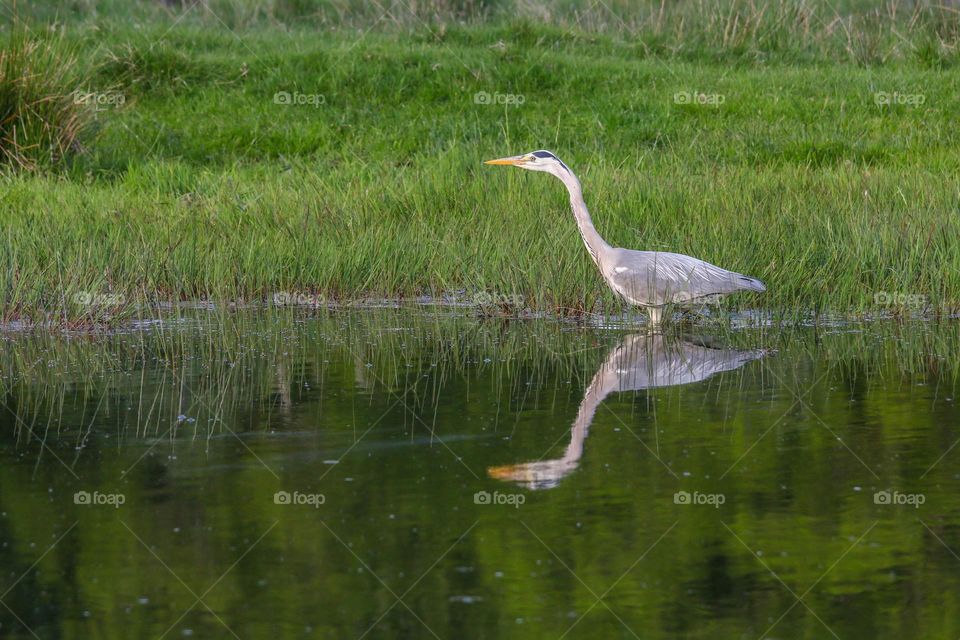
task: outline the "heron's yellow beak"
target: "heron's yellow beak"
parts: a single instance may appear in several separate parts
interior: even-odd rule
[[[518,166],[524,164],[524,156],[515,156],[513,157],[509,157],[485,161],[485,164],[492,165],[509,165]]]

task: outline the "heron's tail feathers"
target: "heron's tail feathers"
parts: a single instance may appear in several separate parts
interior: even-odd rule
[[[737,279],[740,289],[761,292],[767,291],[763,282],[755,278],[749,277],[750,276],[739,275]]]

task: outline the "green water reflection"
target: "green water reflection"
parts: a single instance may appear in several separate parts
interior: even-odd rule
[[[253,313],[211,318],[202,314],[112,335],[4,335],[0,360],[2,439],[0,443],[0,636],[14,638],[680,638],[955,638],[960,636],[960,451],[956,392],[960,330],[954,325],[887,325],[649,336],[626,328],[590,328],[555,322],[483,321],[464,316],[384,310],[316,315]]]

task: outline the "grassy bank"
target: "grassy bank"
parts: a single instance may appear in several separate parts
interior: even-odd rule
[[[547,176],[482,166],[485,158],[550,147],[580,175],[597,227],[613,245],[684,252],[764,279],[768,294],[727,300],[727,305],[765,306],[791,315],[810,312],[947,311],[960,307],[958,84],[950,13],[875,17],[878,33],[900,30],[902,38],[878,39],[879,57],[857,57],[826,32],[829,21],[811,21],[811,36],[715,41],[708,13],[700,21],[701,46],[687,48],[665,25],[683,15],[679,8],[662,19],[660,40],[624,30],[653,28],[642,10],[623,24],[570,26],[569,13],[542,19],[506,19],[494,5],[462,19],[368,22],[368,30],[311,13],[299,28],[266,13],[237,26],[198,10],[187,15],[149,5],[125,22],[118,4],[101,3],[95,16],[80,3],[64,24],[62,38],[88,65],[83,93],[92,123],[77,154],[43,171],[6,170],[2,178],[0,307],[6,319],[98,320],[162,300],[255,301],[291,294],[342,299],[463,291],[467,299],[479,292],[537,310],[595,310],[615,305],[581,245],[561,185]],[[27,16],[32,33],[43,23]]]

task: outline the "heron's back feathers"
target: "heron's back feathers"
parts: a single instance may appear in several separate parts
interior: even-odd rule
[[[647,306],[660,306],[666,304],[692,302],[711,296],[727,294],[742,290],[762,292],[766,289],[764,284],[758,279],[721,268],[699,259],[676,253],[648,251],[638,251],[617,248],[610,251],[602,268],[603,274],[614,290],[632,303]]]

